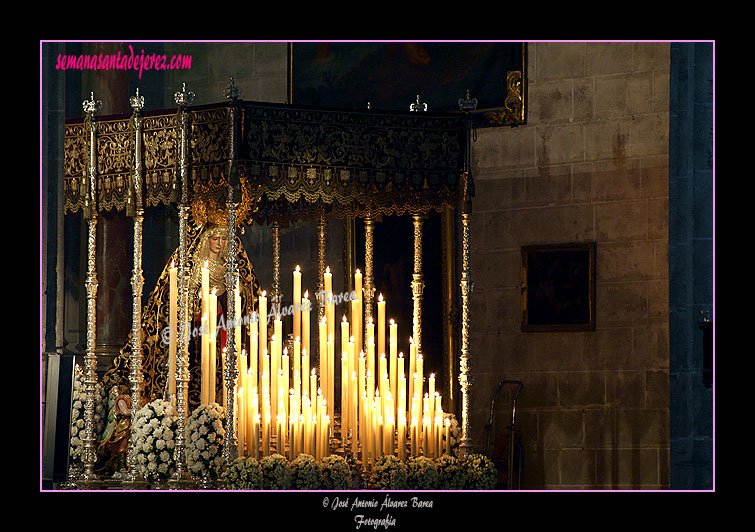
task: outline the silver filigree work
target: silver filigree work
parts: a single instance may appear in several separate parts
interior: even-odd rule
[[[421,215],[413,215],[414,241],[414,267],[411,286],[413,299],[413,339],[417,354],[422,353],[422,326],[421,322],[422,312],[422,296],[424,285],[422,270],[422,231],[423,221]]]
[[[86,352],[84,358],[84,378],[85,392],[83,452],[82,458],[83,470],[79,479],[79,487],[95,487],[99,477],[94,473],[94,467],[96,460],[96,437],[94,430],[95,391],[97,382],[96,365],[96,301],[98,285],[96,266],[96,248],[97,226],[98,219],[96,205],[97,196],[96,181],[96,141],[97,123],[94,115],[101,106],[101,102],[94,99],[95,94],[91,93],[91,100],[83,102],[84,111],[88,114],[85,120],[89,131],[88,201],[90,209],[88,215],[87,275],[85,283],[87,302],[87,333]]]
[[[373,306],[375,289],[374,282],[373,264],[374,246],[374,220],[370,215],[364,217],[365,237],[365,270],[363,290],[365,321],[373,317]],[[364,327],[365,336],[364,345],[367,346],[366,327]]]

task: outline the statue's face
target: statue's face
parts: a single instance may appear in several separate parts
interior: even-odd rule
[[[227,238],[223,236],[218,235],[209,237],[209,248],[212,253],[217,254],[219,253],[226,242]]]

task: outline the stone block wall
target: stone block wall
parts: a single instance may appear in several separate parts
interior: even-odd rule
[[[668,263],[669,45],[664,43],[532,43],[528,45],[528,105],[526,126],[480,129],[472,148],[472,171],[476,184],[471,231],[473,293],[471,307],[471,436],[474,450],[484,450],[493,393],[501,379],[517,379],[524,383],[517,410],[523,448],[522,487],[529,489],[660,489],[669,487],[669,270]],[[596,330],[589,332],[521,332],[521,245],[586,241],[596,241]],[[499,396],[490,448],[494,448],[510,410],[507,402]]]

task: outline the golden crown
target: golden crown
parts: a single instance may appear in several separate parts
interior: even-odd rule
[[[197,180],[194,184],[190,210],[195,225],[213,224],[220,226],[228,226],[228,207],[229,187],[227,179],[221,174],[219,180],[213,180],[211,175],[207,180]],[[234,196],[235,204],[235,226],[239,227],[250,222],[251,216],[258,208],[257,203],[258,199],[253,196],[247,185],[247,181],[244,176],[240,176],[240,182],[241,186],[237,189],[240,193],[240,198]]]

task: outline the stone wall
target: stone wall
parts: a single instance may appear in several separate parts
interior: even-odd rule
[[[660,43],[533,43],[528,45],[528,95],[527,124],[516,128],[479,129],[472,150],[472,171],[476,184],[471,231],[473,293],[471,314],[472,444],[476,450],[484,449],[491,399],[501,379],[517,379],[525,383],[517,405],[523,448],[522,487],[532,489],[655,489],[669,487],[669,279],[668,254],[669,44]],[[596,331],[586,332],[520,332],[520,248],[526,244],[596,241]],[[504,401],[500,399],[496,421],[511,415]],[[494,423],[491,447],[503,429],[503,422]]]

